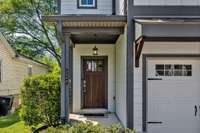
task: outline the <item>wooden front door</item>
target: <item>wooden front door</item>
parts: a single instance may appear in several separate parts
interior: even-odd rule
[[[82,60],[82,75],[83,73],[82,80],[82,108],[107,108],[107,57],[83,57]]]

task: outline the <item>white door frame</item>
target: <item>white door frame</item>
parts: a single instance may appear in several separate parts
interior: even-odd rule
[[[143,128],[143,132],[147,132],[147,123],[148,125],[147,120],[148,110],[147,106],[148,108],[148,103],[147,96],[148,98],[147,83],[148,81],[147,80],[148,76],[147,71],[147,62],[148,58],[159,57],[163,58],[166,57],[172,58],[174,57],[178,58],[182,58],[186,57],[193,58],[197,57],[198,59],[200,56],[200,54],[143,54],[142,57],[142,101],[143,99],[142,112],[143,115],[142,120]]]

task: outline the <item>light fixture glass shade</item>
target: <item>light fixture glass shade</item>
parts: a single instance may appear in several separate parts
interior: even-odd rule
[[[95,46],[93,49],[93,55],[98,55],[98,48]]]

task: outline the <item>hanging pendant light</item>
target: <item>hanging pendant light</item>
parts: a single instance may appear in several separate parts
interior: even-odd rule
[[[98,48],[95,46],[93,49],[93,55],[98,55]]]

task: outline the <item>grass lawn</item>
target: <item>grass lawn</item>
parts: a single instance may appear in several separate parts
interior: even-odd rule
[[[24,124],[25,123],[21,121],[19,116],[17,111],[16,113],[15,111],[15,113],[2,117],[0,117],[0,133],[30,133],[30,127],[25,126]]]

